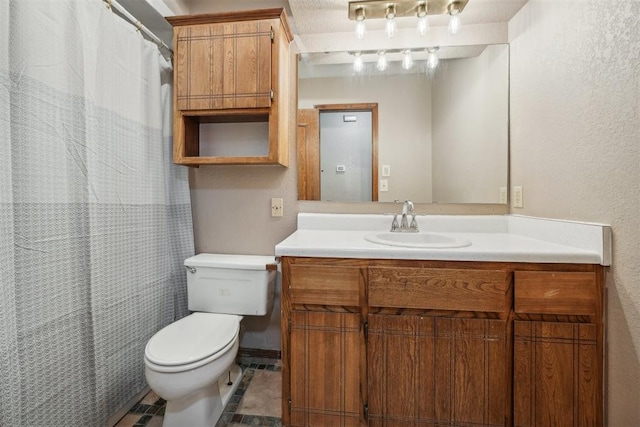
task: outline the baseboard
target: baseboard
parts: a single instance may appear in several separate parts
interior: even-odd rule
[[[281,351],[277,350],[260,349],[246,348],[240,347],[238,351],[238,357],[258,358],[273,359],[281,359]]]

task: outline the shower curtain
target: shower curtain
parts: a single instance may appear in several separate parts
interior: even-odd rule
[[[143,351],[147,340],[163,326],[186,314],[186,280],[181,261],[194,253],[187,171],[171,163],[171,67],[155,46],[98,0],[0,0],[0,426],[105,426],[107,419],[145,387]]]

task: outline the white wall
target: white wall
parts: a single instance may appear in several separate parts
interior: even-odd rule
[[[511,185],[523,185],[525,209],[512,209],[512,213],[608,223],[613,229],[613,264],[607,276],[607,359],[608,425],[614,427],[640,426],[640,106],[640,1],[589,0],[559,1],[531,0],[511,21],[509,27],[511,47]]]
[[[507,187],[506,178],[508,174],[508,83],[509,63],[508,44],[488,46],[478,57],[441,61],[434,78],[432,88],[433,134],[433,200],[439,202],[500,203],[500,187]]]
[[[300,79],[299,84],[299,109],[312,108],[317,104],[378,103],[379,155],[379,165],[391,165],[391,176],[387,178],[389,185],[389,192],[379,192],[379,201],[404,200],[408,199],[421,202],[431,202],[431,138],[430,83],[423,73],[391,76],[341,77]],[[415,96],[416,92],[422,96]]]

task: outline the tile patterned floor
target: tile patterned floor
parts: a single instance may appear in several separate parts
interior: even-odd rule
[[[268,359],[240,363],[244,373],[242,381],[226,406],[222,415],[215,427],[237,427],[248,426],[271,427],[281,427],[280,408],[280,397],[281,365],[279,360]],[[118,422],[115,427],[137,427],[141,426],[158,427],[162,425],[166,402],[151,391]],[[261,405],[255,403],[261,401],[265,403]],[[271,384],[263,384],[267,380]],[[256,381],[251,384],[255,376]]]

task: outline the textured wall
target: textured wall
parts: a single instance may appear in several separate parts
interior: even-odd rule
[[[607,223],[613,228],[613,265],[608,275],[608,336],[607,353],[608,426],[640,426],[640,281],[640,74],[640,1],[616,2],[609,0],[551,1],[532,0],[510,21],[509,32],[511,47],[511,168],[512,185],[522,185],[524,190],[524,209],[513,209],[513,213]]]

